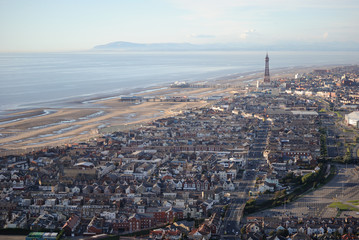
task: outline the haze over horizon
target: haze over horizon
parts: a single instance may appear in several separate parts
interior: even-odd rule
[[[188,43],[200,45],[205,44],[232,44],[246,46],[315,45],[338,46],[354,46],[359,43],[359,34],[357,30],[359,19],[358,11],[359,7],[359,2],[354,0],[319,0],[315,1],[305,0],[295,0],[291,1],[279,0],[266,1],[262,0],[245,1],[241,0],[229,0],[225,1],[213,0],[142,0],[124,1],[108,0],[104,1],[86,0],[55,0],[51,1],[41,0],[28,1],[24,0],[0,0],[0,52],[36,52],[59,51],[88,50],[96,46],[118,41],[141,43]]]

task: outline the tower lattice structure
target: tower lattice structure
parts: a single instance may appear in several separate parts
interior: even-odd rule
[[[269,59],[268,54],[267,52],[265,59],[265,70],[264,79],[264,83],[270,83],[270,79],[269,68]]]

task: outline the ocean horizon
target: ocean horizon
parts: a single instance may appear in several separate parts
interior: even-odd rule
[[[104,97],[119,96],[123,94],[130,95],[151,87],[164,87],[176,81],[194,82],[199,81],[212,81],[226,77],[233,78],[253,72],[264,71],[264,60],[266,52],[260,51],[241,52],[222,51],[148,52],[107,52],[90,51],[86,52],[40,53],[0,53],[0,62],[0,112],[29,108],[54,108],[64,106],[60,103]],[[285,68],[308,67],[318,67],[332,65],[346,65],[359,64],[358,52],[325,52],[321,51],[315,52],[297,52],[278,51],[274,52],[268,52],[270,60],[270,70]]]

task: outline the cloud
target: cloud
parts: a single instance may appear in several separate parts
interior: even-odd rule
[[[324,40],[328,38],[329,33],[327,32],[325,32],[322,37],[323,37]]]
[[[357,11],[359,10],[359,5],[358,0],[342,0],[340,3],[336,0],[269,0],[170,0],[163,0],[171,3],[174,8],[178,10],[178,16],[186,26],[186,34],[191,33],[195,33],[199,35],[188,36],[194,41],[208,41],[212,40],[225,42],[238,41],[248,41],[263,42],[285,40],[289,41],[296,40],[308,41],[313,40],[334,40],[343,36],[347,38],[358,39],[358,35],[355,31],[355,23],[358,19]],[[211,34],[216,36],[215,38],[206,36],[200,36],[202,31],[206,35]],[[306,18],[301,19],[297,17],[306,12]],[[347,30],[342,27],[348,27]]]
[[[246,30],[246,31],[240,34],[240,39],[245,40],[249,37],[256,34],[256,30],[254,29],[249,29],[251,30]]]

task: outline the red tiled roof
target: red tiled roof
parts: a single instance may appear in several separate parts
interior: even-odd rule
[[[63,228],[67,226],[71,229],[72,229],[79,223],[77,222],[81,219],[78,216],[74,215],[72,217],[71,216],[64,225]]]

